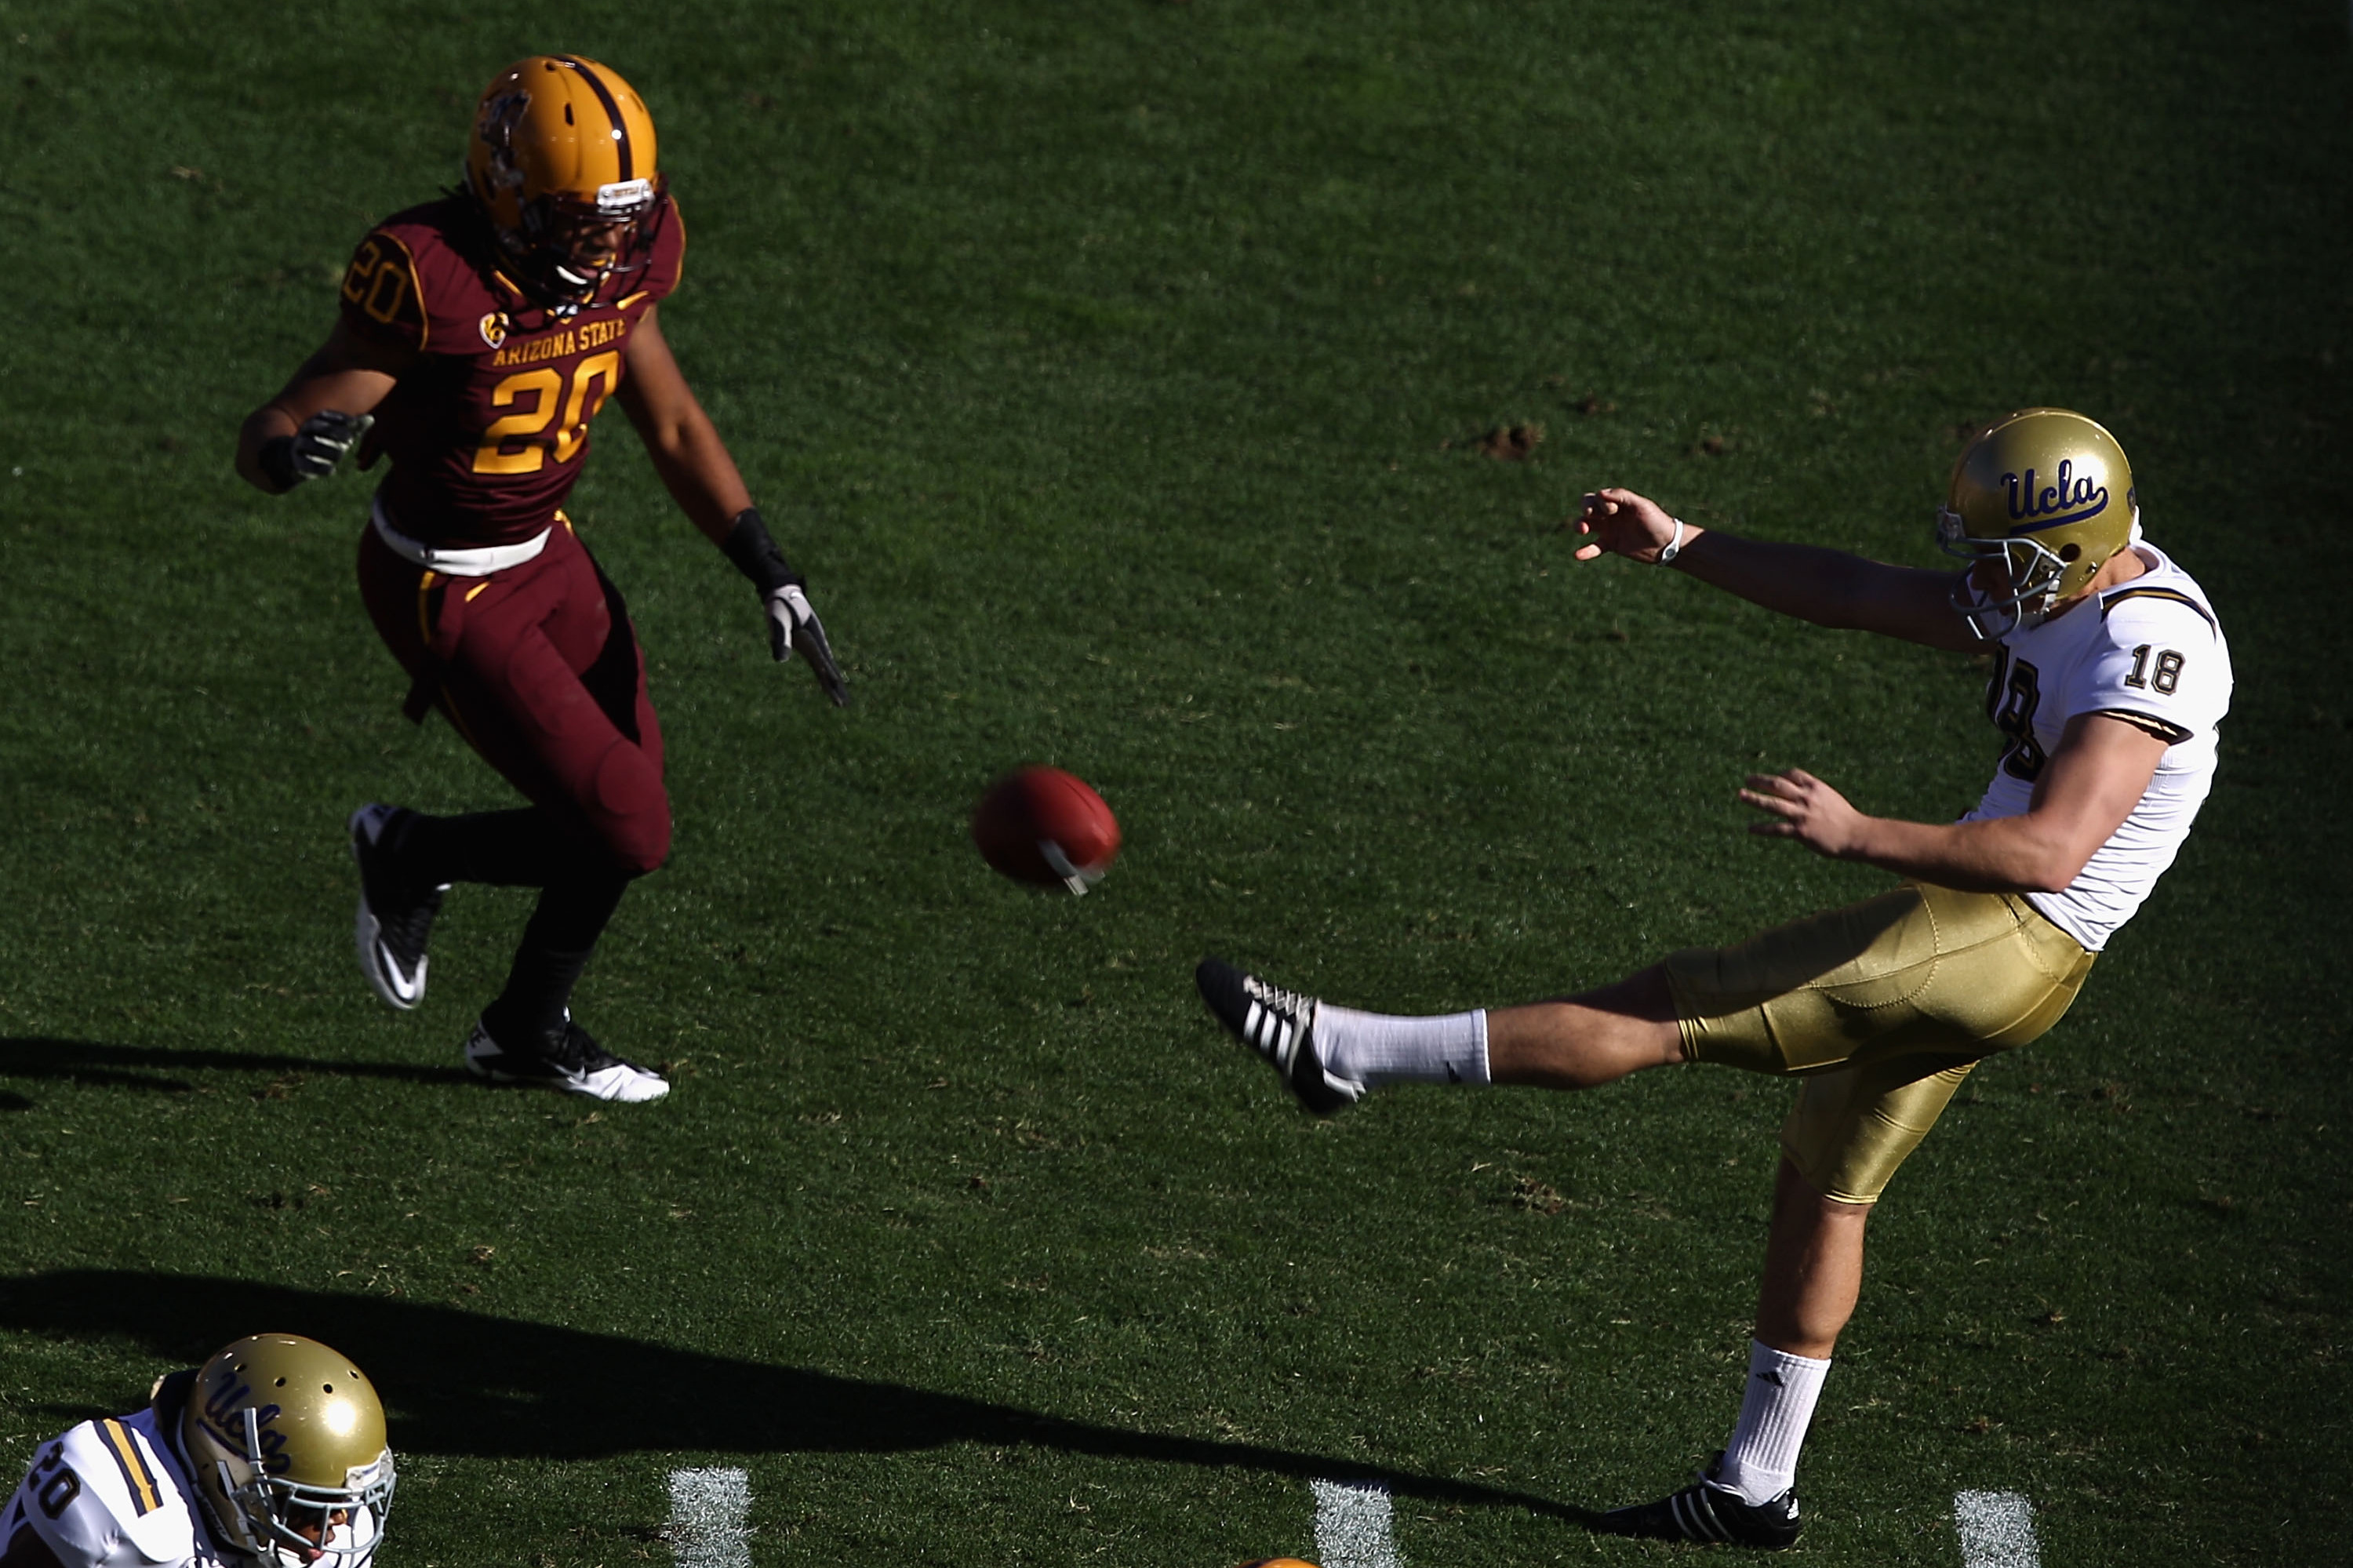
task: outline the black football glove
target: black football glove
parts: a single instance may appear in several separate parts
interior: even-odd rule
[[[781,663],[798,652],[810,667],[824,693],[838,707],[849,705],[849,693],[823,627],[807,596],[805,579],[792,570],[769,535],[756,509],[749,508],[738,514],[723,548],[731,562],[759,589],[768,621],[772,655]]]
[[[294,434],[266,442],[259,452],[260,466],[278,492],[287,491],[306,481],[327,477],[375,422],[370,414],[353,415],[330,409],[318,412],[302,421]]]

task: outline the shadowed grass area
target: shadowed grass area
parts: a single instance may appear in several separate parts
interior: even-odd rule
[[[1311,1474],[1389,1477],[1409,1562],[1663,1561],[1579,1528],[1577,1511],[1657,1494],[1721,1442],[1733,1414],[1783,1087],[1724,1073],[1661,1074],[1586,1097],[1398,1092],[1313,1127],[1199,1013],[1186,975],[1206,949],[1367,1006],[1448,1009],[1553,992],[1876,888],[1882,878],[1746,839],[1731,789],[1757,763],[1806,766],[1873,810],[1936,819],[1973,803],[1994,752],[1969,662],[1778,622],[1672,574],[1574,562],[1560,522],[1595,482],[1636,484],[1705,524],[1922,563],[1945,471],[1975,420],[2034,402],[2085,408],[2132,452],[2149,531],[2211,590],[2241,674],[2217,791],[2179,863],[2048,1040],[1986,1068],[1893,1190],[1806,1462],[1809,1561],[1952,1565],[1956,1489],[2024,1490],[2053,1564],[2327,1561],[2346,1510],[2345,883],[2348,246],[2343,17],[2289,5],[1884,5],[922,4],[476,15],[431,5],[255,14],[187,5],[0,5],[12,324],[0,337],[0,1144],[16,1185],[0,1239],[0,1450],[13,1457],[234,1329],[309,1328],[383,1373],[404,1458],[402,1563],[659,1561],[667,1467],[720,1455],[752,1475],[755,1561],[1213,1564],[1313,1547]],[[751,593],[673,513],[622,422],[609,421],[571,510],[633,607],[669,738],[678,853],[629,896],[579,1001],[598,1037],[677,1077],[659,1107],[603,1109],[464,1083],[456,1049],[525,914],[519,895],[464,888],[443,918],[427,1005],[388,1016],[352,972],[343,815],[369,798],[448,810],[504,804],[502,788],[439,721],[412,730],[350,580],[368,478],[261,498],[228,471],[234,429],[327,330],[343,260],[366,225],[454,180],[474,93],[506,58],[547,47],[608,60],[647,96],[692,241],[664,326],[825,615],[859,695],[845,713],[767,659]],[[963,815],[991,778],[1032,760],[1090,778],[1121,815],[1128,847],[1096,895],[1040,899],[988,876]]]

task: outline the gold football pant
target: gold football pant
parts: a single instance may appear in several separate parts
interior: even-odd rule
[[[1878,897],[1784,925],[1731,948],[1681,950],[1664,960],[1686,1058],[1804,1079],[1780,1138],[1785,1153],[1819,1192],[1849,1202],[1871,1202],[1930,1128],[1977,1060],[2037,1038],[2060,1019],[2078,991],[2094,958],[2018,895],[1965,893],[1910,882]]]

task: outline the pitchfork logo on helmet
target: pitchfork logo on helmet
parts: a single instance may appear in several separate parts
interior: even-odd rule
[[[466,187],[488,221],[512,281],[535,302],[559,317],[618,301],[646,263],[669,206],[651,118],[639,96],[617,72],[583,56],[532,56],[501,72],[480,95],[466,164]]]
[[[366,1378],[334,1351],[299,1335],[264,1334],[237,1341],[218,1351],[197,1373],[180,1422],[181,1445],[195,1474],[206,1518],[222,1544],[270,1568],[317,1563],[328,1568],[367,1568],[380,1542],[396,1481],[381,1403]]]
[[[1973,564],[1953,590],[1952,602],[1980,639],[1991,639],[2039,623],[2056,605],[2082,591],[2104,564],[2134,539],[2139,514],[2130,469],[2120,446],[2105,428],[2077,412],[2033,408],[2012,414],[1978,435],[1955,463],[1947,503],[1937,512],[1937,535],[1943,549]]]
[[[513,133],[528,103],[528,94],[512,88],[502,91],[496,86],[485,94],[478,111],[476,136],[480,144],[488,149],[489,155],[482,174],[482,188],[495,193],[521,188],[526,176],[514,157]]]

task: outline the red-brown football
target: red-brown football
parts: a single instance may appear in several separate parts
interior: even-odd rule
[[[973,840],[988,865],[1011,879],[1043,886],[1061,886],[1081,895],[1109,869],[1121,845],[1120,829],[1112,810],[1091,786],[1069,772],[1047,767],[1029,767],[1007,776],[991,788],[975,807],[970,822]]]

